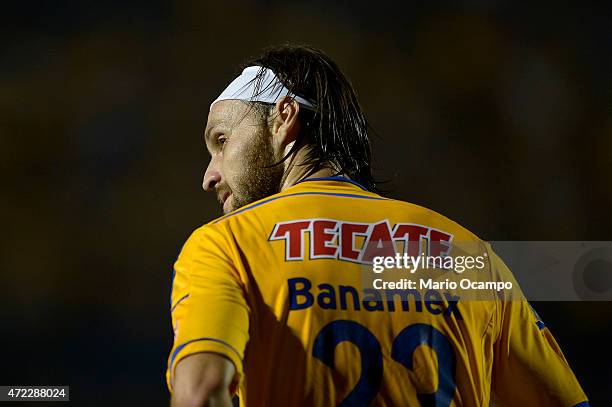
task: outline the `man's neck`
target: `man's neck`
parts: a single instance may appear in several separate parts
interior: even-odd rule
[[[291,186],[300,181],[307,179],[314,178],[329,177],[335,175],[339,175],[330,168],[326,167],[319,170],[308,175],[309,169],[306,167],[292,167],[296,170],[298,169],[301,171],[292,171],[288,174],[283,183],[281,190],[283,190]]]
[[[287,161],[285,169],[286,172],[282,184],[281,191],[293,185],[298,182],[306,179],[315,178],[328,177],[336,175],[343,175],[345,174],[339,173],[329,166],[325,166],[313,172],[313,167],[308,165],[303,165],[307,150],[302,148],[295,152],[293,157]]]

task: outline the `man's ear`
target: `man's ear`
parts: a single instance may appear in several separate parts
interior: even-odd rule
[[[282,151],[289,144],[295,141],[298,136],[300,128],[300,123],[298,117],[300,106],[294,99],[288,96],[284,96],[276,104],[274,109],[272,126],[271,130],[274,137],[275,141]]]

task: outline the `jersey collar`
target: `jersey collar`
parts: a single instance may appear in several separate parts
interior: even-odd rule
[[[313,181],[336,181],[349,183],[354,185],[365,191],[369,192],[366,187],[354,181],[342,176],[332,176],[328,177],[325,177],[307,178],[299,181],[292,185],[295,185],[306,182]]]

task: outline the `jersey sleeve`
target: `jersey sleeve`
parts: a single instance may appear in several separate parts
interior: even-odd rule
[[[499,300],[499,330],[497,340],[495,344],[492,377],[492,395],[496,406],[577,406],[584,407],[589,405],[585,394],[572,371],[560,348],[551,333],[524,298]],[[494,253],[492,264],[500,278],[506,281],[515,281],[507,267]]]
[[[203,352],[212,352],[226,357],[234,364],[236,373],[232,387],[236,388],[243,375],[243,363],[244,351],[249,338],[249,308],[245,299],[244,288],[235,265],[232,261],[231,248],[227,242],[228,238],[222,232],[212,229],[207,225],[194,232],[185,244],[175,264],[171,298],[171,312],[174,335],[174,343],[168,360],[167,383],[171,393],[175,369],[180,360],[190,355]]]

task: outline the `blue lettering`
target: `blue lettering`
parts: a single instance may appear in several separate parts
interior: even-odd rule
[[[312,285],[309,279],[303,278],[293,278],[288,280],[289,295],[290,301],[290,310],[298,310],[308,308],[312,306],[314,302],[314,298],[310,291]],[[298,296],[303,296],[306,300],[302,304],[298,303]],[[301,284],[302,288],[298,289],[296,285]]]
[[[439,292],[432,290],[428,290],[425,294],[425,305],[427,309],[432,315],[437,315],[443,312],[441,308],[443,305]],[[436,306],[436,308],[433,307]]]
[[[334,287],[328,284],[321,284],[317,286],[321,291],[317,297],[317,301],[319,306],[323,309],[337,309],[337,305],[335,292]]]

